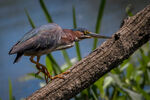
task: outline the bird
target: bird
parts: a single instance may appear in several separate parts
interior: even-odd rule
[[[47,69],[43,64],[39,63],[41,55],[48,54],[54,51],[61,50],[73,47],[75,43],[76,42],[84,39],[91,38],[98,38],[109,39],[112,37],[104,36],[91,32],[84,28],[69,29],[65,29],[61,28],[58,24],[54,23],[47,23],[49,24],[42,25],[38,27],[32,29],[28,32],[14,45],[13,46],[9,52],[9,55],[16,54],[18,54],[17,55],[13,63],[17,63],[24,54],[24,56],[28,56],[30,57],[30,61],[35,64],[38,71],[36,74],[39,74],[40,72],[44,73],[45,77],[46,83],[48,83],[48,79],[50,79],[52,80],[56,78],[63,78],[62,75],[65,74],[69,73],[70,72],[65,72],[61,74],[57,75],[53,77],[50,74]],[[34,60],[34,57],[37,57],[37,61]]]

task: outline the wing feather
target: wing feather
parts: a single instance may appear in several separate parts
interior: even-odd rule
[[[22,52],[24,53],[25,52],[34,52],[47,49],[55,48],[56,45],[58,41],[56,40],[59,40],[61,35],[59,34],[63,31],[62,30],[57,24],[51,23],[53,24],[42,25],[41,27],[37,28],[34,29],[25,34],[23,38],[16,44],[13,47],[10,51],[10,54],[14,54],[19,52],[23,53]]]

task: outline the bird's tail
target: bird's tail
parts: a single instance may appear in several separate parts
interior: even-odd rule
[[[19,61],[23,54],[24,53],[17,53],[17,55],[13,63],[15,63]]]

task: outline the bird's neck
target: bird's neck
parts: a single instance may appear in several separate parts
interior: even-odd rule
[[[70,29],[63,29],[64,33],[64,35],[68,38],[66,39],[70,39],[68,40],[73,42],[74,41],[78,41],[80,36],[81,36],[79,31],[74,31]]]

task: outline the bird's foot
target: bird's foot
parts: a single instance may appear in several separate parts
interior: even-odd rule
[[[46,83],[48,83],[48,79],[52,77],[48,74],[50,73],[46,73],[48,72],[44,70],[46,69],[38,69],[38,72],[35,73],[35,77],[36,77],[41,73],[45,74],[44,75],[44,76]]]
[[[65,72],[64,72],[53,77],[51,77],[51,81],[52,80],[57,78],[64,79],[63,75],[68,74],[71,72],[69,71]]]
[[[41,71],[44,75],[46,83],[48,83],[48,80],[51,79],[52,79],[50,74],[47,69],[46,66],[43,65],[39,63],[40,58],[41,57],[37,56],[37,60],[36,62],[33,58],[35,57],[33,56],[31,56],[30,59],[31,62],[37,65],[36,66],[36,67],[38,70],[37,74],[36,72],[35,75],[36,77]]]

